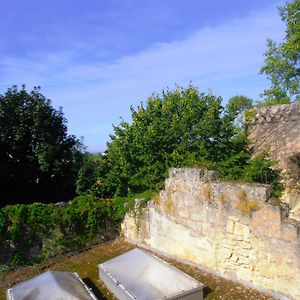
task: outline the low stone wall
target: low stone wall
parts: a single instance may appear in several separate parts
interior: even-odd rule
[[[192,169],[170,169],[170,175],[165,184],[165,190],[161,191],[159,195],[149,202],[146,208],[138,208],[132,213],[126,216],[123,226],[123,231],[126,238],[174,256],[209,268],[236,279],[241,280],[256,286],[283,294],[296,299],[300,299],[300,246],[299,223],[287,218],[284,209],[278,204],[270,203],[275,200],[270,199],[271,191],[268,185],[259,185],[217,182],[215,172]]]
[[[28,244],[26,240],[28,237],[21,237],[21,241],[18,241],[20,246],[19,250],[22,254],[22,264],[38,259],[46,259],[50,258],[66,253],[82,250],[96,244],[100,244],[118,238],[120,235],[120,222],[118,221],[104,220],[106,221],[102,223],[94,237],[87,240],[85,244],[80,244],[74,243],[67,245],[63,245],[57,240],[62,239],[68,240],[68,238],[63,236],[63,233],[57,229],[51,232],[49,232],[49,236],[46,238],[37,237],[31,241],[31,246],[32,247],[28,248]],[[1,244],[0,251],[0,270],[2,265],[9,265],[13,262],[12,255],[16,248],[12,240],[8,240]]]

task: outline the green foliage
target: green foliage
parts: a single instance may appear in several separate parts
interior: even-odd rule
[[[285,37],[282,43],[277,44],[271,40],[267,40],[267,50],[265,53],[265,63],[260,72],[266,74],[271,81],[271,88],[264,91],[263,96],[265,96],[266,100],[281,101],[280,99],[285,99],[284,101],[293,97],[297,98],[299,96],[300,78],[300,13],[299,15],[300,7],[300,0],[294,0],[294,1],[286,4],[282,7],[279,8],[280,15],[286,26]]]
[[[257,112],[257,110],[253,108],[252,109],[246,110],[244,114],[244,118],[246,123],[250,123],[252,122],[254,117]]]
[[[273,179],[275,175],[272,171],[271,167],[274,165],[274,162],[268,159],[265,152],[262,152],[262,153],[256,156],[250,160],[247,166],[244,171],[244,177],[246,181],[251,182],[259,182],[268,184]]]
[[[231,112],[238,114],[242,113],[243,111],[251,109],[253,106],[253,100],[247,97],[241,95],[237,95],[235,96],[230,98],[226,106],[227,109]]]
[[[94,238],[103,234],[108,226],[121,222],[127,212],[134,208],[135,198],[143,198],[141,205],[145,206],[155,193],[149,190],[137,195],[129,197],[117,197],[114,199],[99,199],[94,196],[86,194],[77,197],[67,204],[58,205],[54,204],[35,203],[27,205],[22,204],[10,205],[0,208],[0,263],[5,261],[1,261],[1,251],[5,251],[10,253],[10,262],[14,265],[20,265],[29,263],[32,258],[29,254],[30,247],[40,247],[40,252],[39,256],[33,259],[37,260],[50,257],[61,253],[68,250],[79,249],[93,242]]]
[[[266,101],[258,102],[257,105],[259,107],[263,107],[276,105],[285,104],[290,104],[290,99],[286,97],[282,98],[268,99],[264,100]]]
[[[52,217],[53,206],[40,203],[35,203],[31,205],[24,205],[20,204],[8,206],[0,209],[0,213],[2,221],[0,225],[1,238],[0,243],[2,248],[7,241],[9,241],[12,247],[12,256],[11,260],[13,264],[22,264],[24,257],[23,249],[30,249],[35,240],[39,240],[46,237],[48,233],[54,226],[54,221]]]
[[[87,153],[86,153],[84,157],[83,163],[79,171],[76,183],[76,192],[79,194],[90,193],[94,190],[100,175],[102,157],[97,155],[98,156],[94,155]]]
[[[235,115],[235,119],[234,121],[235,125],[243,131],[244,129],[244,111],[248,112],[253,106],[253,100],[247,97],[239,95],[237,95],[231,98],[230,98],[226,106],[226,108],[229,113],[230,114]]]
[[[283,186],[280,182],[279,173],[275,170],[273,168],[275,162],[269,159],[266,151],[261,153],[254,157],[251,157],[250,153],[245,152],[241,152],[236,155],[231,157],[227,160],[220,163],[218,170],[223,180],[236,180],[246,182],[269,184],[273,187],[273,195],[277,197],[281,196],[283,190]]]
[[[75,183],[78,171],[80,167],[82,159],[81,149],[82,147],[78,140],[73,136],[67,136],[67,130],[66,121],[61,110],[58,111],[51,107],[51,103],[40,93],[38,87],[29,93],[24,87],[19,91],[16,86],[7,91],[4,96],[0,95],[0,178],[2,198],[0,206],[10,203],[22,201],[28,202],[41,201],[57,201],[66,200],[75,195]]]
[[[221,104],[221,98],[201,93],[193,86],[183,89],[178,87],[173,91],[163,91],[162,95],[152,95],[146,104],[141,104],[137,109],[131,108],[132,114],[132,124],[122,121],[119,126],[114,126],[114,134],[104,156],[98,157],[96,165],[92,158],[88,156],[80,172],[82,179],[78,179],[78,191],[82,193],[90,193],[97,197],[108,197],[131,196],[144,190],[157,190],[161,189],[169,167],[204,167],[217,170],[225,180],[246,180],[267,183],[266,177],[270,182],[276,181],[268,160],[264,157],[256,163],[256,159],[251,160],[251,155],[248,150],[248,141],[244,126],[237,120],[246,108],[246,121],[252,119],[256,111],[252,106],[252,100],[243,96],[232,97],[225,108]]]
[[[77,197],[67,205],[61,206],[53,204],[34,203],[29,205],[19,204],[6,206],[0,209],[0,249],[6,249],[10,254],[10,260],[13,265],[19,265],[30,262],[31,258],[28,254],[31,247],[36,246],[40,247],[40,254],[36,259],[40,259],[58,254],[69,249],[77,249],[84,246],[92,241],[95,236],[101,234],[109,223],[119,222],[123,219],[126,212],[133,208],[134,204],[134,198],[99,199],[91,195],[83,195]]]
[[[267,152],[263,152],[250,159],[244,170],[243,175],[243,179],[248,182],[257,182],[271,185],[273,189],[273,195],[277,197],[281,196],[283,189],[283,185],[280,183],[279,172],[273,169],[275,162],[268,158]]]
[[[236,180],[243,180],[244,176],[244,170],[250,158],[250,154],[244,151],[242,151],[238,153],[237,154],[230,157],[226,160],[220,162],[217,168],[217,170],[223,180],[233,181]]]
[[[184,89],[178,87],[173,91],[163,91],[162,95],[152,95],[148,100],[146,105],[142,104],[136,109],[131,106],[132,118],[132,124],[122,121],[119,126],[114,126],[114,132],[103,160],[97,192],[102,196],[126,195],[139,192],[148,189],[157,189],[162,187],[162,181],[166,177],[168,168],[172,166],[193,166],[205,163],[213,164],[226,158],[236,151],[235,139],[236,129],[232,122],[238,112],[228,111],[221,105],[221,98],[201,93],[193,86]]]

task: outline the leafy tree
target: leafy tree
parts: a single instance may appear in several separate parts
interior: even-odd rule
[[[285,4],[284,6],[279,8],[279,12],[282,20],[286,25],[285,37],[282,43],[277,44],[273,41],[269,39],[267,42],[267,50],[265,53],[265,65],[261,68],[260,73],[265,73],[271,81],[271,88],[264,91],[263,95],[270,104],[288,103],[290,99],[299,97],[300,77],[300,0],[294,0],[293,2]]]
[[[78,176],[76,183],[76,192],[79,194],[94,193],[94,192],[96,188],[99,183],[101,172],[101,168],[103,160],[102,156],[100,155],[94,155],[89,153],[85,153],[83,163],[79,171]]]
[[[229,111],[238,114],[242,113],[244,111],[253,107],[253,100],[245,96],[239,95],[237,95],[230,98],[226,106],[226,107],[228,110]]]
[[[166,177],[168,168],[172,166],[191,166],[204,165],[213,167],[220,161],[226,160],[240,150],[241,146],[239,139],[235,137],[237,132],[233,123],[238,111],[227,111],[221,104],[221,98],[201,93],[192,85],[185,89],[177,88],[173,91],[163,91],[162,95],[152,95],[144,106],[143,102],[136,110],[131,106],[132,118],[132,124],[122,121],[119,126],[114,126],[114,133],[111,137],[102,166],[101,181],[98,187],[98,193],[108,196],[117,195],[124,195],[149,189],[155,189],[161,187],[162,180]]]
[[[23,85],[21,91],[15,86],[0,96],[0,161],[1,205],[7,204],[4,202],[32,202],[36,200],[48,202],[65,200],[75,195],[75,183],[82,159],[82,146],[78,140],[73,136],[67,135],[66,119],[64,118],[61,108],[58,111],[51,107],[51,102],[44,97],[37,88],[28,93]]]
[[[237,95],[230,98],[226,106],[226,108],[230,114],[236,114],[235,123],[238,127],[243,127],[244,112],[247,110],[251,109],[253,106],[253,100],[245,96],[239,95]]]

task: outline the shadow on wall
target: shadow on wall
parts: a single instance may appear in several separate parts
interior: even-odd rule
[[[289,158],[290,166],[290,171],[292,178],[293,178],[298,181],[300,180],[300,153],[297,153]]]

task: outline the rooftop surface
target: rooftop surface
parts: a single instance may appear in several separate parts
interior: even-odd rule
[[[110,259],[126,252],[136,247],[136,246],[123,240],[117,240],[115,241],[96,246],[86,251],[80,253],[64,255],[42,263],[31,266],[19,268],[6,273],[0,274],[0,300],[6,300],[5,291],[14,285],[29,279],[50,269],[60,271],[76,272],[93,291],[100,300],[113,300],[115,299],[106,288],[104,284],[99,280],[98,265]],[[238,283],[219,277],[190,265],[185,264],[162,257],[165,260],[199,281],[205,284],[204,295],[204,299],[209,300],[219,299],[264,300],[275,300],[271,296],[267,295]]]
[[[185,273],[155,256],[136,248],[99,265],[99,269],[100,279],[106,282],[106,280],[111,284],[113,288],[119,292],[124,293],[128,292],[133,299],[168,299],[182,294],[191,293],[195,294],[202,293],[204,285]],[[120,283],[116,285],[113,283],[115,282]]]
[[[90,294],[87,288],[83,283],[76,273],[70,272],[66,272],[54,271],[50,270],[25,281],[14,286],[8,290],[8,294],[11,300],[39,300],[50,299],[87,300],[92,300],[97,298]]]

